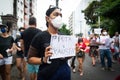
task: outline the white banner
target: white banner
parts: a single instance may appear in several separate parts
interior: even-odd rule
[[[75,45],[77,41],[77,38],[75,36],[61,35],[52,35],[51,38],[50,46],[53,48],[51,50],[53,54],[50,58],[51,59],[59,58],[63,58],[73,56],[75,56]]]
[[[101,28],[95,28],[94,31],[95,34],[101,34]]]

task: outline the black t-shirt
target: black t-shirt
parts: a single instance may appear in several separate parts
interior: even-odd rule
[[[6,50],[11,48],[14,42],[14,40],[12,36],[7,37],[5,38],[1,36],[0,37],[0,54],[4,55],[2,56],[4,57],[8,57]]]
[[[43,32],[36,35],[32,41],[31,46],[35,48],[37,51],[37,55],[34,55],[40,57],[44,57],[45,48],[50,45],[50,42],[51,36],[48,31],[43,31]],[[42,77],[44,80],[48,80],[51,78],[49,77],[53,77],[52,76],[57,70],[60,66],[63,66],[61,65],[67,62],[67,59],[55,59],[51,60],[53,62],[50,64],[45,63],[47,64],[41,64],[39,68],[38,77]]]
[[[21,44],[20,41],[21,37],[17,37],[15,40],[16,46],[20,48],[21,48]],[[19,55],[23,55],[23,51],[22,50],[20,51],[17,50],[17,53],[15,54]]]
[[[21,35],[21,39],[25,40],[24,41],[24,46],[25,56],[26,58],[28,53],[29,47],[33,38],[37,33],[41,32],[41,30],[36,28],[30,27],[26,29]]]
[[[21,37],[17,37],[15,40],[16,45],[19,47],[20,47],[20,41]]]

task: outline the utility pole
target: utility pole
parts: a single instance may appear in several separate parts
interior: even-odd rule
[[[59,0],[56,0],[56,5],[58,8],[59,4],[58,6]]]
[[[2,19],[0,14],[0,24],[2,24]]]
[[[100,29],[100,15],[98,15],[98,26]]]

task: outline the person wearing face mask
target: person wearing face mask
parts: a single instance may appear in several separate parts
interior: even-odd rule
[[[102,70],[105,70],[114,71],[112,68],[112,59],[110,50],[110,46],[112,42],[109,36],[108,35],[107,31],[105,30],[107,29],[102,29],[101,31],[101,35],[98,39],[97,37],[97,41],[96,41],[99,46],[99,51],[101,63]],[[107,66],[106,68],[105,59],[107,59]]]
[[[39,65],[28,64],[27,62],[28,52],[31,42],[35,35],[42,32],[41,30],[37,28],[37,21],[35,17],[31,16],[29,19],[29,27],[22,32],[21,35],[20,41],[21,45],[21,48],[24,54],[25,65],[24,66],[24,72],[25,76],[24,74],[23,79],[27,79],[26,78],[25,74],[26,76],[26,72],[29,72],[29,75],[28,75],[30,78],[30,80],[36,80],[37,78],[37,74],[39,66]]]
[[[119,56],[119,32],[115,32],[115,35],[113,37],[114,48],[114,52],[113,57],[115,60],[118,60]]]
[[[10,79],[11,77],[11,67],[13,56],[12,55],[12,51],[13,53],[15,49],[15,45],[13,37],[9,35],[9,30],[7,25],[5,25],[1,24],[0,27],[1,34],[0,37],[0,73],[2,80],[12,80]]]
[[[20,32],[16,33],[16,39],[15,40],[17,52],[16,53],[16,66],[19,72],[19,78],[23,79],[24,77],[23,76],[25,73],[24,69],[25,67],[25,62],[23,52],[21,48],[21,44],[20,41],[21,37],[21,33],[26,29],[22,27],[18,29],[20,30],[18,31]]]
[[[32,64],[37,64],[41,65],[39,67],[38,76],[37,80],[71,80],[71,76],[70,76],[71,74],[70,67],[69,67],[67,62],[68,60],[68,58],[61,58],[53,59],[49,59],[49,57],[52,56],[52,52],[50,51],[51,47],[49,46],[50,44],[51,35],[61,35],[60,31],[59,33],[58,31],[59,27],[60,29],[63,23],[62,22],[62,15],[61,10],[57,7],[52,7],[54,8],[49,8],[46,12],[46,20],[47,30],[43,31],[41,34],[37,34],[32,41],[31,45],[29,49],[28,56],[28,62]],[[48,58],[50,61],[52,63],[49,63]]]

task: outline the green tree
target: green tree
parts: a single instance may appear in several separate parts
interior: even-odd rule
[[[103,16],[105,18],[109,19],[108,23],[110,24],[109,29],[111,35],[113,35],[115,31],[119,31],[120,33],[120,26],[119,28],[120,24],[120,14],[119,16],[120,12],[120,0],[102,0],[101,2],[101,6],[99,10],[101,12],[101,16]]]
[[[85,15],[86,23],[90,25],[95,27],[97,25],[95,25],[97,22],[98,12],[97,14],[96,10],[99,6],[99,2],[97,1],[92,1],[94,2],[90,3],[88,7],[83,11]]]
[[[65,34],[66,35],[71,35],[71,31],[70,30],[66,28],[66,24],[63,24],[62,28],[58,30],[61,32]]]
[[[109,30],[110,34],[114,34],[115,31],[119,31],[120,33],[120,26],[119,28],[120,24],[120,14],[119,16],[120,12],[120,0],[101,0],[100,2],[96,1],[94,1],[91,3],[90,3],[88,7],[83,11],[85,15],[85,17],[87,24],[91,25],[91,29],[92,28],[98,27],[98,16],[100,16],[100,27],[103,28],[107,28]]]

